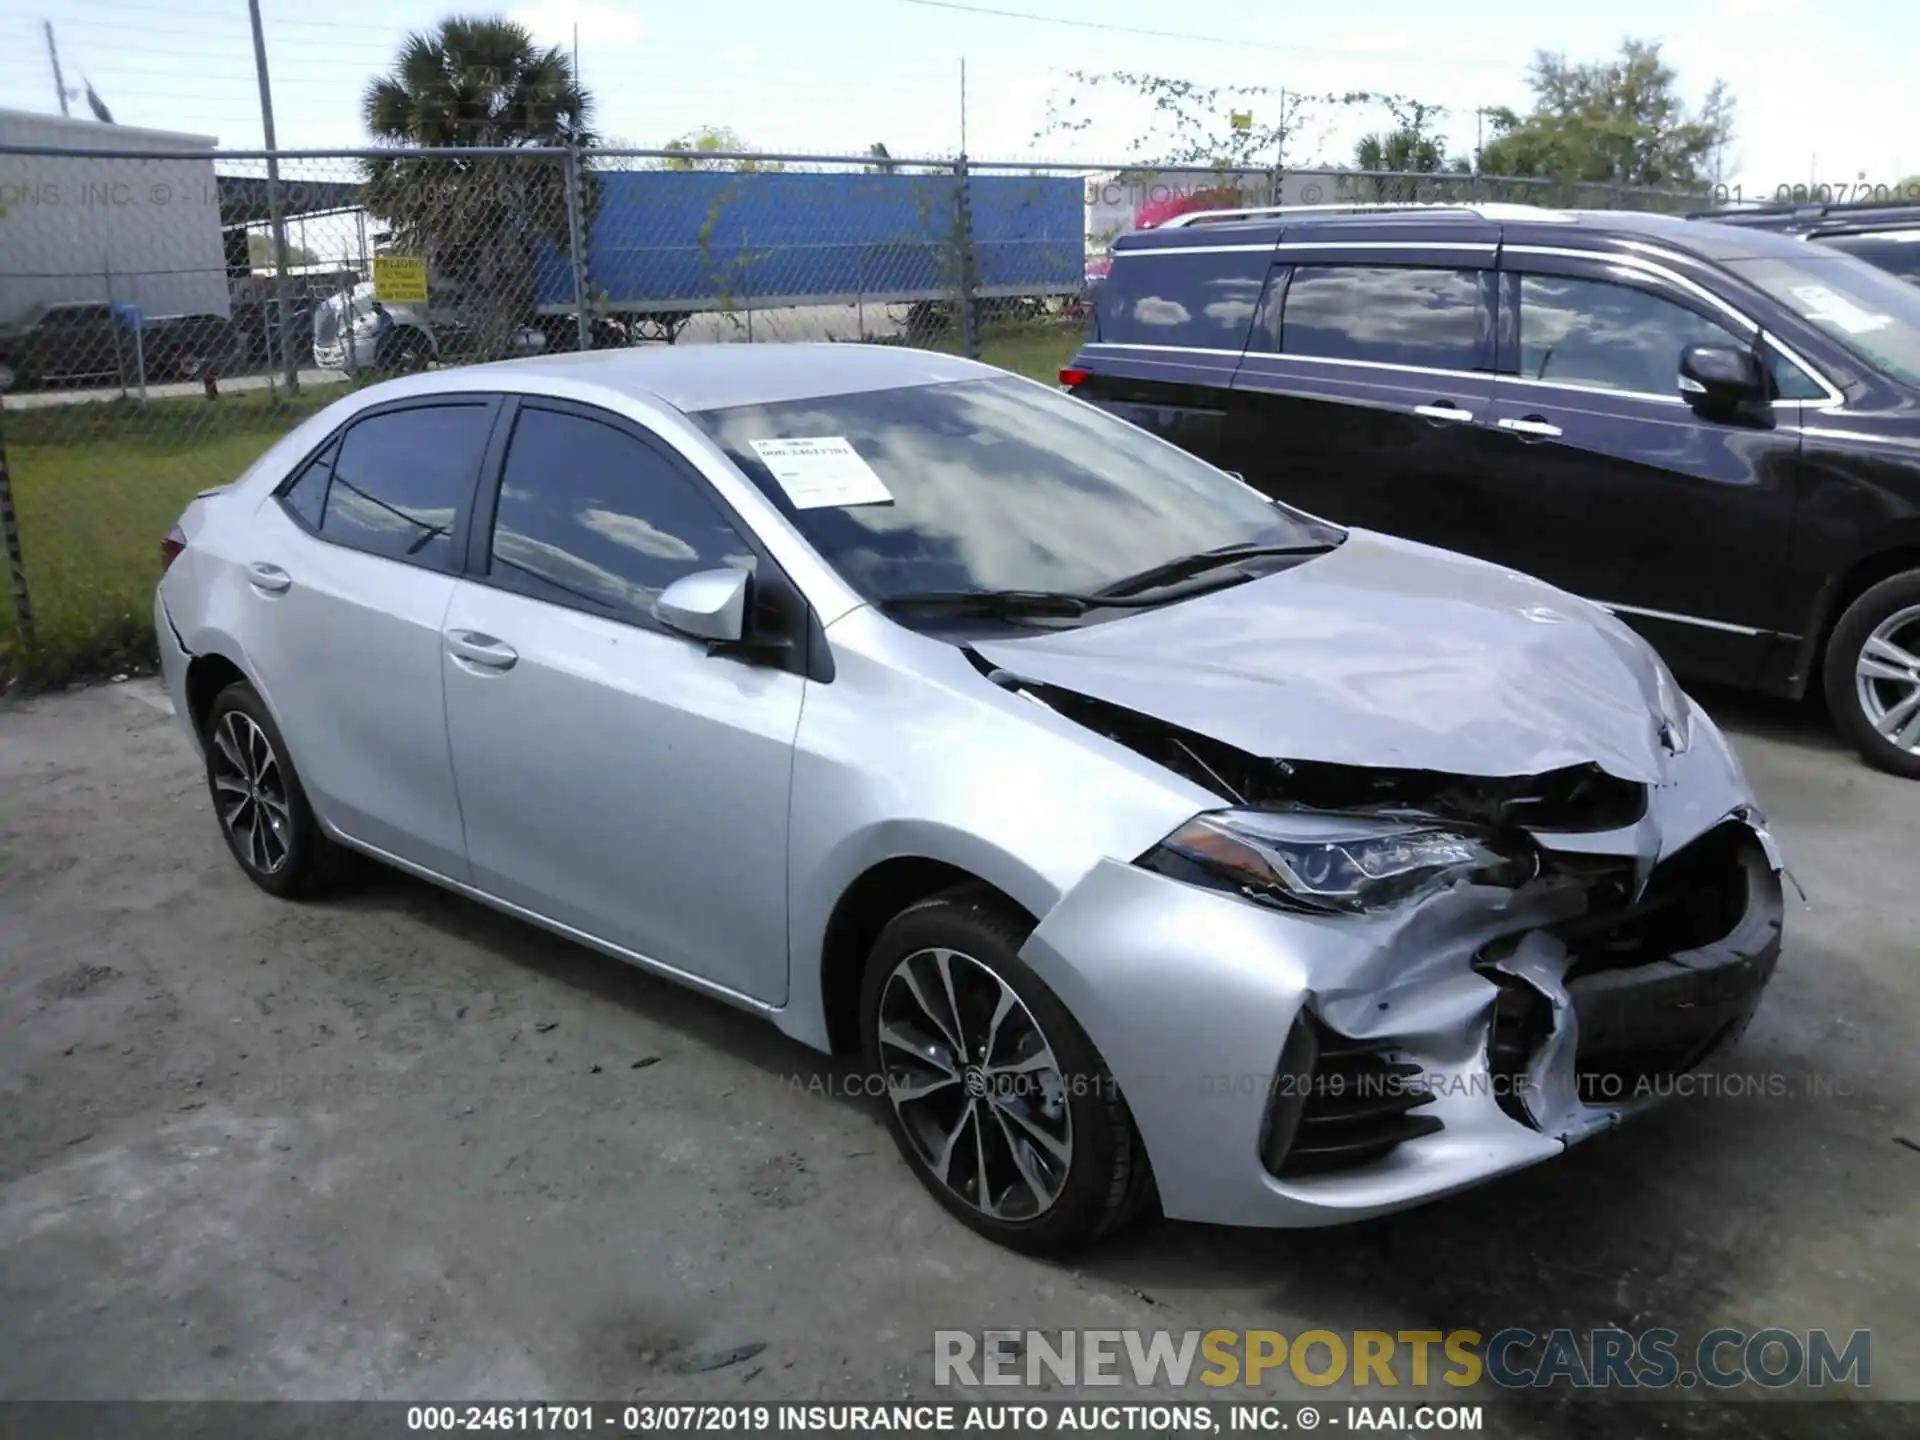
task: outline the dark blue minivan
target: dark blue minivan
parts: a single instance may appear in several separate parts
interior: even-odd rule
[[[1821,686],[1838,723],[1874,765],[1920,779],[1920,290],[1852,256],[1790,236],[1667,216],[1490,205],[1295,208],[1194,213],[1119,240],[1082,349],[1061,379],[1073,392],[1237,473],[1269,495],[1336,522],[1385,531],[1506,564],[1603,604],[1640,629],[1683,675],[1798,697]]]

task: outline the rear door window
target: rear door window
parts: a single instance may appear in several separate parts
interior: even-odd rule
[[[1281,349],[1285,355],[1457,371],[1490,370],[1493,357],[1490,291],[1480,270],[1417,266],[1305,264],[1295,266],[1287,284],[1281,321]]]
[[[352,424],[335,452],[323,499],[307,491],[285,496],[302,516],[318,509],[318,531],[326,540],[429,569],[451,571],[457,568],[454,534],[459,517],[472,498],[493,415],[491,402],[422,405],[374,414]],[[304,473],[294,489],[308,483]]]
[[[1244,347],[1271,260],[1271,247],[1263,245],[1244,249],[1179,253],[1147,249],[1121,252],[1100,288],[1098,302],[1098,339],[1104,343],[1241,351]]]

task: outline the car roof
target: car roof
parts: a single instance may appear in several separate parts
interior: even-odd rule
[[[1157,229],[1118,237],[1114,243],[1115,255],[1164,248],[1306,240],[1334,241],[1363,233],[1373,240],[1404,233],[1410,246],[1432,242],[1436,232],[1450,227],[1486,229],[1498,224],[1503,241],[1607,250],[1610,241],[1651,241],[1712,261],[1751,258],[1792,258],[1806,255],[1804,240],[1777,231],[1654,212],[1614,210],[1568,210],[1507,204],[1492,206],[1438,205],[1328,213],[1298,212]]]
[[[659,401],[683,412],[788,401],[994,377],[1004,372],[964,358],[902,346],[806,342],[775,345],[728,344],[636,347],[534,356],[434,372],[449,378],[448,389],[510,388],[518,380],[539,386],[543,381],[562,380],[594,385],[639,399]]]

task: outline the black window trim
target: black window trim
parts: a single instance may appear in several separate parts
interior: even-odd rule
[[[468,391],[443,391],[381,403],[356,412],[300,458],[271,492],[281,511],[305,534],[320,542],[346,550],[457,579],[465,572],[465,558],[469,552],[469,536],[480,485],[500,426],[503,396],[492,392]],[[343,447],[351,430],[368,419],[406,411],[450,407],[486,409],[488,416],[489,435],[463,501],[458,504],[450,540],[453,563],[443,569],[409,557],[392,555],[327,534],[309,524],[288,502],[288,495],[314,461],[330,448]]]
[[[787,617],[783,634],[772,644],[732,646],[708,645],[709,653],[729,653],[824,683],[833,679],[831,655],[817,613],[746,520],[670,440],[628,416],[594,405],[546,394],[505,394],[483,461],[470,524],[464,535],[462,578],[530,601],[584,614],[691,644],[700,643],[663,625],[652,617],[585,599],[568,599],[539,591],[511,576],[492,574],[492,540],[507,453],[518,416],[525,410],[547,411],[606,425],[645,446],[708,500],[754,558],[752,607],[771,598]]]

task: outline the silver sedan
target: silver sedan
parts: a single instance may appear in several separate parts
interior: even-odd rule
[[[234,483],[195,499],[166,540],[155,614],[168,689],[197,746],[226,845],[253,882],[282,897],[312,895],[368,856],[757,1013],[819,1050],[856,1053],[905,1161],[950,1212],[1006,1245],[1057,1252],[1152,1206],[1173,1217],[1250,1225],[1324,1225],[1391,1211],[1541,1160],[1669,1093],[1745,1028],[1778,959],[1781,863],[1725,739],[1634,633],[1599,607],[1495,566],[1297,513],[1181,451],[1056,390],[966,361],[896,348],[830,345],[593,352],[416,375],[358,391],[300,425]]]

